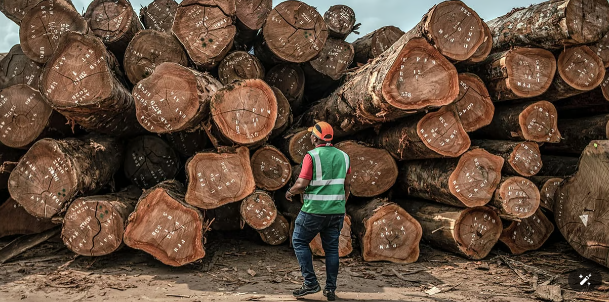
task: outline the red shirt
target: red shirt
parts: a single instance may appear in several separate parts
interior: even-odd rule
[[[298,178],[300,178],[308,180],[312,180],[313,176],[313,162],[311,156],[307,153],[304,158],[302,164],[302,168]],[[347,174],[351,174],[351,167],[348,168]],[[322,147],[326,146],[326,144],[321,144],[316,147]]]

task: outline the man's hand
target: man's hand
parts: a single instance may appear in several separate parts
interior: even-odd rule
[[[285,198],[289,201],[291,202],[292,201],[292,197],[295,196],[291,193],[290,189],[288,189],[285,195]]]

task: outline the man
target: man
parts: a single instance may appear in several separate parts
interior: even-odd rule
[[[296,220],[292,241],[295,252],[300,265],[302,274],[305,280],[301,288],[294,291],[292,295],[299,297],[317,292],[321,290],[314,271],[312,260],[312,255],[309,244],[319,232],[322,242],[322,246],[326,256],[326,273],[327,277],[324,295],[330,301],[334,301],[336,297],[335,293],[339,264],[338,246],[345,213],[345,205],[349,194],[350,180],[347,176],[350,172],[350,161],[348,155],[332,145],[333,133],[332,127],[327,122],[320,122],[308,129],[311,134],[311,141],[316,148],[308,152],[302,163],[302,170],[296,182],[286,193],[286,198],[291,201],[293,196],[302,193],[304,203]]]

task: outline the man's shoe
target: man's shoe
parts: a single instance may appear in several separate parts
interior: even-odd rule
[[[331,290],[328,290],[324,289],[323,294],[327,299],[329,301],[335,301],[336,298],[335,291]]]
[[[310,294],[316,293],[322,290],[319,284],[309,287],[303,283],[302,287],[293,291],[293,295],[296,297],[301,297]]]

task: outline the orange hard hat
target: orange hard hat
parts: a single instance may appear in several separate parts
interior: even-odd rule
[[[332,141],[333,137],[333,129],[331,125],[326,122],[319,122],[314,125],[314,126],[309,128],[308,131],[313,133],[316,137],[324,141]]]

